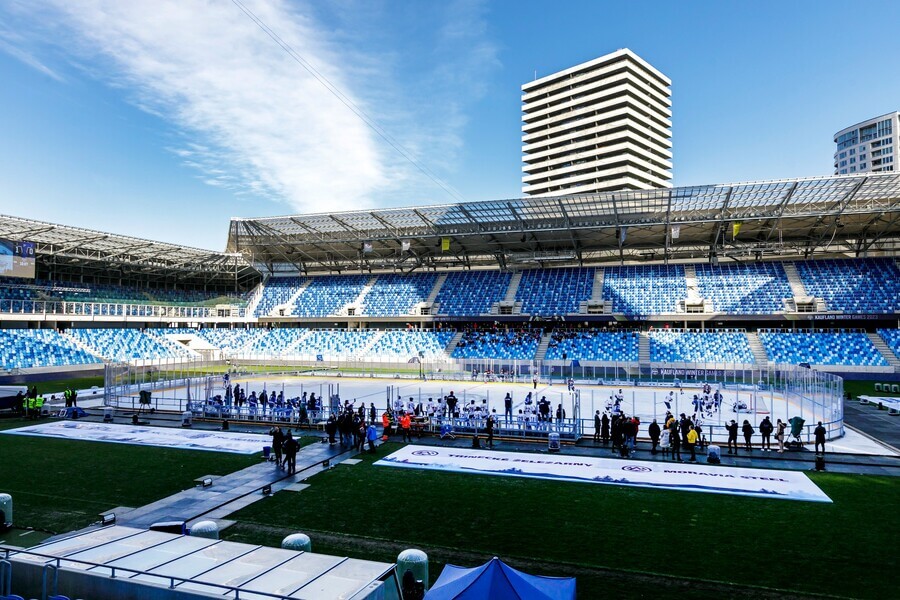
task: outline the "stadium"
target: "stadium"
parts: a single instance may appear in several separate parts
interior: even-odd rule
[[[3,437],[4,558],[1,594],[175,598],[402,597],[396,558],[402,549],[425,548],[433,567],[415,575],[428,587],[442,564],[475,564],[496,556],[533,573],[576,577],[580,598],[618,590],[666,598],[684,594],[686,584],[699,596],[887,597],[887,577],[855,578],[859,546],[891,548],[896,532],[897,427],[888,415],[900,413],[900,175],[869,174],[231,220],[226,252],[215,252],[11,216],[0,216],[0,236],[7,251],[0,283],[0,408]],[[670,490],[554,481],[540,474],[506,477],[423,470],[386,469],[379,464],[402,451],[400,415],[409,411],[424,455],[485,445],[489,414],[497,420],[489,442],[505,455],[610,457],[594,416],[621,412],[639,419],[632,472],[659,461],[649,425],[686,412],[701,426],[706,446],[730,446],[718,469],[810,471],[817,427],[824,427],[830,472],[809,475],[829,503],[784,502],[757,492],[733,495],[694,494],[684,482]],[[630,547],[668,527],[705,539],[725,531],[745,542],[755,568],[715,551],[702,573],[691,567],[698,555]],[[328,440],[330,420],[349,404],[380,433],[374,457]],[[777,420],[790,424],[787,453],[766,453],[758,435],[731,456],[729,422],[747,422],[754,431]],[[301,447],[296,476],[259,461],[271,426],[293,431]],[[299,530],[309,534],[317,554],[267,548]],[[888,523],[858,538],[858,517],[877,503]],[[750,542],[761,523],[781,532],[778,552],[766,556],[769,543]],[[825,565],[811,566],[803,554],[825,543]],[[802,564],[812,575],[799,582],[793,569]],[[39,389],[40,404],[28,403],[29,389]]]

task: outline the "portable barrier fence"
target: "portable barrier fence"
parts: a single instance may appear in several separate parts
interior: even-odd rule
[[[641,420],[641,437],[654,418],[662,425],[667,413],[698,415],[708,442],[722,442],[728,438],[724,428],[733,418],[741,426],[746,419],[756,431],[754,441],[759,442],[759,425],[767,416],[774,425],[779,419],[788,423],[797,416],[804,421],[799,438],[808,443],[819,420],[826,427],[828,440],[843,436],[843,379],[835,375],[792,365],[759,366],[732,364],[615,363],[580,365],[562,365],[537,361],[465,360],[417,361],[309,360],[244,355],[226,360],[167,360],[106,364],[105,403],[121,410],[189,411],[200,417],[316,426],[339,410],[345,400],[365,403],[367,418],[374,403],[378,422],[386,408],[394,409],[398,396],[402,396],[405,410],[410,397],[427,417],[430,398],[435,405],[452,390],[461,407],[474,403],[481,408],[481,422],[461,411],[460,418],[434,414],[424,430],[436,433],[444,423],[461,433],[483,432],[485,415],[495,410],[499,421],[496,435],[525,438],[542,437],[554,432],[569,440],[594,434],[594,414],[617,410]],[[263,391],[284,398],[282,406],[241,404],[225,393],[226,382],[240,385],[246,394]],[[525,393],[534,390],[533,407],[544,396],[550,405],[550,420],[526,419],[523,413]],[[695,404],[694,395],[703,398],[703,385],[709,385],[711,399],[719,391],[719,401]],[[303,411],[298,404],[304,393],[319,398],[319,404]],[[504,396],[512,391],[515,409],[507,414]],[[150,392],[148,404],[141,405],[141,391]],[[557,419],[557,409],[564,411],[565,418]]]

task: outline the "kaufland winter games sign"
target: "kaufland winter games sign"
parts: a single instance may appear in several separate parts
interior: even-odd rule
[[[832,502],[803,472],[760,469],[750,469],[671,462],[654,462],[572,456],[503,452],[409,445],[376,462],[375,465],[436,470],[452,472],[536,478],[563,481],[607,484],[785,499],[824,502]]]

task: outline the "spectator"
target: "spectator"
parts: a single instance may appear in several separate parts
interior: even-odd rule
[[[296,455],[299,448],[299,444],[293,437],[289,430],[286,434],[284,442],[284,451],[288,474],[292,474],[296,473]]]
[[[745,419],[742,426],[742,431],[745,441],[745,449],[752,453],[752,448],[751,439],[755,431],[749,421]]]
[[[817,426],[814,431],[815,447],[815,451],[817,455],[821,444],[821,452],[824,456],[825,448],[826,430],[823,425],[821,421],[819,421]]]
[[[778,453],[784,453],[784,444],[785,436],[786,424],[779,419],[778,418],[776,428],[776,439],[778,443]]]
[[[494,430],[496,422],[496,413],[492,413],[487,417],[486,424],[486,428],[488,439],[487,438],[488,447],[492,449],[493,447]]]
[[[280,427],[276,425],[270,429],[269,434],[272,438],[272,446],[274,453],[274,457],[278,468],[283,468],[283,448],[285,437]]]
[[[660,435],[660,449],[664,460],[668,458],[671,443],[670,430],[667,428],[662,428]]]
[[[657,447],[659,443],[661,432],[660,427],[655,418],[651,423],[648,428],[648,432],[650,437],[652,446],[651,449],[651,454],[655,455],[657,452]]]
[[[609,442],[610,438],[610,421],[608,415],[604,412],[601,419],[601,441],[604,446]]]
[[[411,443],[411,418],[409,414],[401,411],[400,424],[402,435],[402,441]]]
[[[699,439],[699,435],[693,425],[690,425],[686,438],[687,442],[687,447],[690,451],[691,455],[689,461],[695,464],[696,460],[696,446]]]
[[[727,454],[737,454],[737,442],[738,426],[735,420],[731,420],[731,421],[726,427],[728,434],[727,448],[728,448]]]
[[[376,453],[376,449],[377,431],[374,422],[369,424],[366,430],[366,438],[368,442],[369,448],[369,452],[373,454]]]
[[[672,450],[672,456],[673,460],[677,460],[683,463],[680,451],[681,445],[681,438],[678,423],[673,417],[672,424],[669,430]]]
[[[771,451],[771,445],[770,438],[774,428],[768,416],[766,416],[759,426],[760,433],[762,438],[762,451]]]
[[[325,430],[328,436],[329,444],[333,445],[338,442],[336,442],[335,436],[337,432],[337,422],[334,415],[329,415],[327,422],[326,420]]]

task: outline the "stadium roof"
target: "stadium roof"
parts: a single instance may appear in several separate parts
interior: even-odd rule
[[[36,243],[35,249],[39,263],[58,271],[75,269],[91,272],[112,270],[129,275],[152,274],[182,281],[211,282],[219,279],[230,282],[233,287],[237,281],[260,276],[241,254],[218,252],[85,229],[4,215],[0,215],[0,238],[12,241],[27,241]]]
[[[232,218],[227,250],[242,253],[254,264],[269,271],[412,270],[418,268],[568,264],[586,264],[640,257],[644,259],[695,258],[716,255],[812,254],[818,252],[860,253],[881,248],[900,239],[900,173],[838,176],[519,199],[260,218]]]

